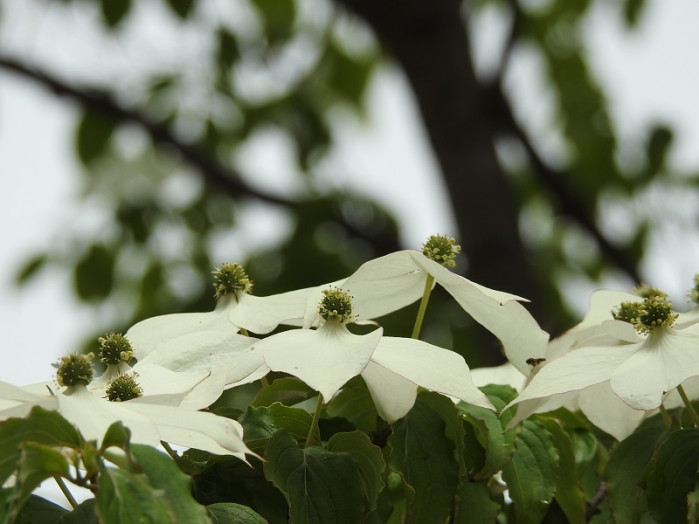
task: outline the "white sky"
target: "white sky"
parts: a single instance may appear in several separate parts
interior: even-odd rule
[[[18,291],[10,283],[22,260],[60,234],[60,226],[70,224],[80,172],[72,156],[74,108],[37,86],[0,70],[0,224],[3,246],[0,261],[0,320],[5,341],[2,352],[5,359],[0,371],[0,379],[20,384],[52,378],[50,363],[71,350],[84,332],[80,325],[104,322],[99,313],[78,305],[72,297],[69,282],[54,273],[46,274],[24,290]],[[589,23],[591,58],[608,92],[621,131],[631,140],[652,121],[668,121],[679,129],[673,161],[684,169],[699,165],[699,125],[699,105],[694,104],[697,70],[691,66],[691,52],[699,47],[699,35],[689,22],[699,18],[699,4],[673,0],[651,2],[639,31],[625,35],[613,10],[597,7]],[[372,85],[369,98],[370,123],[346,122],[338,131],[341,144],[326,162],[328,183],[370,193],[397,215],[403,226],[403,241],[417,247],[429,233],[454,231],[435,162],[428,148],[409,92],[399,74],[386,69]],[[85,63],[75,64],[70,50],[87,38],[99,39],[88,22],[77,23],[65,49],[56,49],[54,38],[60,24],[39,9],[47,7],[44,2],[28,2],[23,15],[13,18],[8,8],[0,19],[0,48],[46,62],[49,55],[52,69],[64,67],[79,79],[91,79],[84,66],[96,67],[101,57],[87,50]],[[646,268],[654,283],[681,297],[698,267],[691,267],[699,257],[699,247],[662,235],[654,239],[655,250]],[[257,175],[259,184],[279,188],[278,173],[289,173],[288,148],[284,141],[273,135],[247,148],[246,168]],[[524,61],[508,81],[515,84],[531,127],[546,126],[546,109],[537,98],[536,83],[528,69],[537,65]],[[571,290],[584,308],[589,289],[583,282],[571,282]],[[149,50],[163,58],[165,51],[158,48]],[[134,57],[134,51],[126,48],[123,55]],[[136,66],[130,77],[139,77]],[[277,154],[269,154],[270,148],[276,148]]]

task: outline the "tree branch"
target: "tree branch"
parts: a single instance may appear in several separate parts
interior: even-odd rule
[[[39,71],[11,58],[0,56],[0,68],[4,69],[39,83],[57,95],[74,99],[84,107],[97,111],[106,117],[118,121],[135,123],[149,135],[154,143],[171,148],[179,153],[189,163],[199,170],[208,183],[223,190],[233,197],[250,197],[267,203],[290,207],[298,204],[296,202],[256,190],[243,183],[240,174],[222,164],[196,146],[184,143],[175,136],[167,125],[155,122],[137,110],[124,108],[110,95],[100,91],[72,86],[44,71]]]

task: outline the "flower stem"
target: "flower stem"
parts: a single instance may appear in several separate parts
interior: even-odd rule
[[[72,494],[69,490],[62,478],[58,476],[53,476],[54,479],[58,485],[61,491],[68,501],[73,509],[77,508],[79,504]]]
[[[695,410],[692,404],[686,394],[681,384],[676,388],[686,407],[691,417],[695,427],[699,427],[699,416]]]
[[[419,337],[426,309],[429,299],[434,281],[434,277],[428,274],[426,280],[423,295],[419,307],[414,327],[412,333],[411,338],[418,339]]]
[[[662,403],[659,407],[659,409],[660,413],[666,426],[666,427],[670,428],[671,426],[671,418],[663,404]]]
[[[322,394],[319,393],[317,400],[316,406],[311,425],[304,447],[305,448],[310,446],[314,440],[317,432],[318,427],[318,423],[320,416],[322,410],[323,400]]]

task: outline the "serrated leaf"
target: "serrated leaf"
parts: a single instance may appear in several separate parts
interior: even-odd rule
[[[29,498],[31,494],[44,480],[54,477],[69,477],[69,466],[67,458],[60,451],[49,446],[32,442],[23,442],[20,446],[20,456],[18,466],[17,480],[11,500],[11,504],[7,518],[9,522],[14,522],[19,514],[24,504]]]
[[[699,428],[691,428],[678,431],[668,436],[658,449],[647,482],[647,494],[649,510],[660,524],[671,524],[683,522],[687,522],[688,508],[688,494],[697,488],[699,458]]]
[[[334,452],[345,452],[351,455],[358,467],[362,478],[363,489],[369,510],[375,509],[379,494],[385,485],[382,475],[386,465],[380,448],[372,444],[368,436],[360,431],[345,433],[337,433],[331,437],[327,444],[327,450]]]
[[[116,468],[104,467],[100,473],[99,486],[96,497],[95,509],[101,522],[105,524],[121,524],[127,522],[137,522],[157,524],[177,523],[176,516],[170,509],[168,501],[162,497],[162,491],[153,488],[144,474],[130,472]]]
[[[271,438],[266,451],[264,469],[266,477],[288,497],[291,521],[298,524],[325,524],[329,522],[353,524],[360,521],[365,510],[361,485],[361,475],[351,455],[347,453],[334,453],[315,446],[301,449],[295,439],[285,431],[281,430]]]
[[[275,403],[268,407],[261,407],[249,406],[245,413],[240,417],[239,422],[243,425],[246,444],[254,451],[263,449],[274,433],[281,429],[285,430],[298,441],[303,442],[307,438],[313,417],[305,410],[285,406],[279,403]]]
[[[95,509],[95,500],[93,497],[92,499],[88,499],[79,504],[73,511],[64,514],[56,524],[100,524]]]
[[[23,506],[21,512],[17,516],[13,524],[53,524],[61,522],[62,517],[69,513],[66,509],[56,504],[36,495],[31,495]]]
[[[73,274],[76,294],[83,300],[97,300],[106,298],[112,290],[114,275],[114,254],[103,245],[99,244],[95,244],[82,256],[75,266]]]
[[[480,463],[480,454],[473,456],[474,450],[466,450],[472,462],[469,468],[472,479],[479,480],[488,478],[502,469],[509,460],[513,452],[518,429],[517,426],[509,430],[505,429],[513,415],[510,410],[500,416],[488,409],[460,402],[457,407],[464,420],[472,425],[475,436],[484,451],[484,462]],[[497,386],[489,385],[481,389],[497,409],[501,410],[517,393],[508,386]]]
[[[450,439],[454,446],[454,458],[459,466],[459,477],[466,475],[466,467],[464,455],[464,446],[465,430],[460,416],[454,403],[449,399],[443,395],[437,393],[424,391],[420,393],[418,398],[435,412],[440,415],[445,425],[445,435]]]
[[[109,29],[113,29],[123,20],[128,13],[131,7],[131,0],[101,0],[101,9],[103,17]]]
[[[265,519],[249,507],[233,503],[217,503],[206,506],[213,524],[268,524]]]
[[[586,520],[586,512],[585,495],[580,486],[576,469],[575,452],[571,438],[554,419],[542,418],[537,421],[546,428],[551,436],[558,452],[559,460],[556,475],[556,483],[555,498],[570,524],[584,524]]]
[[[606,470],[608,497],[613,516],[617,522],[637,522],[639,517],[647,508],[645,493],[639,485],[645,469],[653,454],[658,443],[662,438],[666,430],[662,425],[638,428],[634,433],[622,441],[612,450]]]
[[[118,124],[114,119],[105,116],[101,113],[93,110],[87,109],[83,114],[76,129],[76,150],[79,158],[84,165],[88,165],[95,160],[106,151],[112,136]]]
[[[483,482],[471,482],[466,478],[459,488],[455,522],[464,524],[472,522],[481,524],[494,523],[500,510],[500,505],[491,499],[487,483]]]
[[[276,379],[269,385],[262,388],[258,393],[253,401],[252,405],[257,406],[269,406],[277,402],[282,404],[288,406],[310,399],[317,395],[317,392],[298,379],[293,377],[286,377],[284,378]]]
[[[355,387],[350,384],[345,386],[327,405],[326,408],[328,415],[332,417],[340,417],[348,420],[358,429],[367,433],[371,433],[377,430],[377,412],[375,406],[370,394],[366,387]]]
[[[514,510],[519,524],[538,524],[547,513],[555,492],[556,484],[556,473],[559,458],[550,433],[540,424],[531,420],[525,420],[517,439],[511,461],[503,468],[502,477],[508,487],[510,497],[514,503]]]
[[[440,416],[418,397],[413,408],[404,418],[393,424],[393,433],[388,440],[389,452],[388,463],[401,474],[409,486],[414,488],[415,495],[409,506],[407,518],[407,522],[443,522],[449,514],[456,492],[459,466],[454,459],[452,441],[445,435],[446,427]]]
[[[82,446],[82,438],[74,426],[54,411],[49,411],[39,407],[34,407],[27,418],[12,418],[0,423],[0,484],[4,484],[16,467],[20,452],[20,443],[25,442],[33,442],[51,446],[68,447],[78,449]]]
[[[190,524],[208,524],[209,520],[205,508],[198,503],[192,496],[191,492],[192,482],[190,477],[180,471],[175,462],[167,455],[149,446],[138,444],[131,444],[130,449],[131,453],[147,478],[152,487],[161,492],[160,497],[167,501],[168,505],[177,517],[178,522]]]

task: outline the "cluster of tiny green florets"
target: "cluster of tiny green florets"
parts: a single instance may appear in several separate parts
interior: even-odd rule
[[[106,389],[106,397],[109,401],[116,402],[128,401],[129,400],[143,396],[143,390],[138,384],[135,379],[136,372],[132,374],[125,374],[119,375],[112,380],[111,380]]]
[[[699,305],[699,274],[695,274],[694,279],[694,287],[690,290],[689,295],[690,301],[691,299],[694,303]]]
[[[107,365],[114,365],[123,362],[128,362],[133,356],[131,344],[125,336],[119,333],[109,333],[104,337],[100,337],[98,341],[100,345],[99,354],[99,358],[101,362]]]
[[[237,298],[239,292],[250,294],[252,293],[254,283],[248,276],[242,266],[238,264],[228,263],[224,263],[213,271],[213,283],[215,291],[215,296],[217,299],[232,294]]]
[[[633,293],[643,298],[658,297],[667,298],[668,294],[650,285],[645,283],[642,283],[633,289]]]
[[[351,301],[353,297],[347,292],[338,288],[332,288],[323,291],[323,298],[320,303],[319,308],[319,314],[326,320],[335,319],[342,323],[346,323],[352,321],[352,305]]]
[[[79,385],[88,385],[91,381],[93,377],[93,369],[90,361],[95,357],[93,353],[83,354],[73,353],[60,359],[56,375],[56,379],[59,385],[67,387]]]
[[[422,253],[427,257],[435,261],[444,266],[452,268],[456,265],[455,260],[456,256],[461,250],[461,246],[456,245],[456,240],[445,235],[431,235],[422,247]]]
[[[613,312],[614,318],[631,323],[640,333],[649,333],[658,327],[669,327],[673,325],[678,315],[672,311],[672,304],[668,301],[667,296],[655,295],[651,295],[643,300],[643,302],[625,302],[620,305],[617,311]]]

